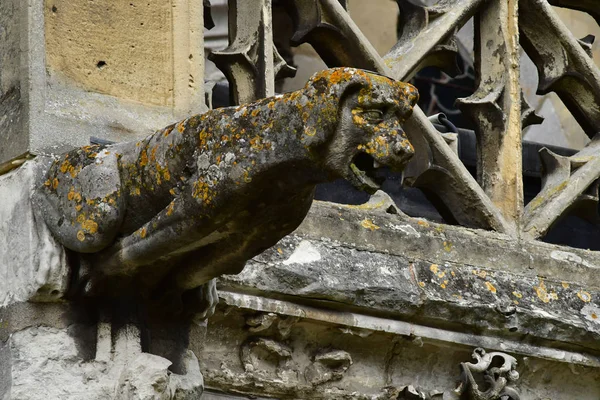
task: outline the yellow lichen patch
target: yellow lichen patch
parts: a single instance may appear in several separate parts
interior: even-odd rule
[[[258,108],[257,108],[251,112],[251,116],[254,117],[255,117],[260,113],[260,109]]]
[[[429,227],[430,226],[428,222],[423,220],[419,220],[417,221],[418,225],[425,227]]]
[[[523,297],[522,294],[516,291],[513,291],[512,294],[516,297],[520,299]]]
[[[562,282],[561,284],[564,289],[565,289],[569,288],[569,284],[565,282]]]
[[[310,126],[304,129],[304,133],[306,136],[313,137],[316,135],[316,130],[314,127]]]
[[[493,284],[488,281],[486,281],[485,284],[486,288],[493,293],[496,293],[497,291]]]
[[[210,204],[214,197],[214,193],[206,182],[202,180],[197,180],[199,181],[194,182],[192,195],[194,198],[203,200],[206,204]]]
[[[67,158],[65,158],[61,165],[59,169],[61,173],[65,174],[69,169],[72,166]]]
[[[555,296],[552,296],[552,295],[548,293],[545,283],[541,278],[538,286],[534,286],[534,289],[538,298],[545,303],[549,303],[552,298],[553,300]]]
[[[81,230],[79,230],[76,235],[78,240],[80,241],[84,241],[85,239],[85,233]]]
[[[445,282],[440,284],[440,287],[443,289],[447,288],[446,287],[446,283],[448,281],[445,281]]]
[[[98,224],[94,221],[90,219],[88,219],[81,223],[81,227],[86,231],[93,234],[94,233],[96,233],[98,228]]]
[[[361,222],[361,226],[372,231],[374,231],[378,229],[380,229],[380,227],[373,223],[370,219],[366,218],[362,221]]]
[[[598,315],[596,313],[592,313],[591,316],[591,318],[595,320],[598,319]]]
[[[419,282],[419,286],[423,288],[424,286],[425,288],[425,282],[421,281]]]
[[[145,238],[147,234],[147,229],[144,227],[139,230],[139,234],[141,238]]]
[[[52,187],[53,189],[57,189],[59,182],[57,178],[54,178],[52,181]]]
[[[150,162],[154,163],[156,160],[156,152],[158,148],[158,145],[156,145],[152,148],[150,158]]]
[[[253,150],[258,151],[262,151],[265,147],[263,141],[263,139],[259,136],[258,135],[251,139],[250,140],[250,145]]]
[[[472,272],[473,274],[478,276],[483,279],[485,279],[487,276],[487,272],[484,270],[473,270]]]
[[[86,218],[85,214],[79,214],[76,219],[76,222],[80,223],[78,224],[83,224],[86,219]]]
[[[431,264],[430,269],[434,274],[437,274],[439,270],[439,266],[436,264]]]
[[[277,252],[280,254],[283,254],[283,252],[281,248],[277,248]]]
[[[450,252],[452,249],[452,243],[448,241],[444,241],[443,243],[444,249],[446,252]]]
[[[167,207],[166,215],[168,216],[172,215],[172,214],[174,210],[174,202],[171,202]]]
[[[173,128],[173,126],[171,126],[167,127],[164,131],[164,137],[168,137],[171,132],[172,132]]]
[[[147,165],[148,161],[148,158],[147,153],[145,148],[141,153],[139,165],[143,167],[143,166]]]
[[[76,211],[80,212],[79,211],[83,208],[82,207],[81,205],[76,205],[75,207]]]
[[[577,295],[581,301],[586,302],[586,303],[591,302],[592,298],[591,294],[589,292],[581,290],[581,291],[578,292]]]
[[[44,184],[45,186],[50,187],[52,184],[50,180],[51,179],[49,179],[45,181]]]
[[[130,195],[135,196],[139,196],[141,193],[140,187],[135,186],[130,189]]]
[[[185,125],[184,126],[183,122],[182,122],[177,125],[177,129],[179,133],[183,133],[185,129]]]
[[[243,179],[245,183],[250,183],[252,181],[252,177],[251,177],[249,172],[248,170],[244,170],[243,175]]]

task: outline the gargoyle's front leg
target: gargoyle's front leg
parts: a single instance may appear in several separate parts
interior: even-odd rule
[[[153,268],[162,263],[167,264],[172,259],[201,245],[201,240],[212,232],[228,219],[229,208],[227,204],[231,203],[228,187],[223,181],[209,189],[214,195],[205,197],[198,189],[198,178],[191,178],[192,184],[187,187],[166,207],[141,227],[131,234],[121,238],[107,249],[94,255],[89,281],[84,289],[84,293],[92,294],[102,286],[98,285],[105,277],[136,277],[143,273],[144,267]],[[148,270],[148,275],[156,271]]]
[[[164,278],[155,290],[153,295],[160,307],[168,306],[170,314],[179,313],[198,316],[202,314],[211,315],[218,301],[214,284],[214,278],[226,274],[237,274],[242,270],[248,260],[276,244],[281,238],[295,230],[305,217],[312,203],[313,188],[309,187],[295,192],[275,192],[268,198],[263,198],[252,202],[253,206],[245,213],[236,215],[234,221],[229,221],[226,228],[219,229],[225,234],[222,238],[201,248],[191,251],[178,261],[169,276]]]

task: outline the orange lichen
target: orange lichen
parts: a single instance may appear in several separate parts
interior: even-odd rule
[[[486,288],[493,293],[496,293],[497,291],[495,287],[494,288],[493,284],[487,281],[485,283]]]
[[[591,302],[592,298],[591,294],[589,292],[581,290],[577,294],[578,298],[584,302]]]
[[[361,226],[372,231],[374,231],[379,229],[381,228],[374,223],[374,222],[367,218],[365,218],[365,219],[361,221]]]
[[[94,233],[96,233],[98,228],[98,224],[94,221],[90,219],[86,219],[81,225],[82,228],[86,231],[93,234]]]
[[[144,150],[142,150],[140,158],[139,165],[143,167],[143,166],[147,165],[148,161],[148,158],[147,153],[145,148]]]
[[[174,202],[172,202],[167,206],[166,210],[166,214],[167,216],[171,216],[174,210]]]
[[[557,300],[558,297],[556,293],[552,291],[548,292],[547,288],[543,279],[540,278],[540,282],[538,286],[534,286],[533,288],[536,293],[537,297],[544,303],[548,303],[552,300]]]

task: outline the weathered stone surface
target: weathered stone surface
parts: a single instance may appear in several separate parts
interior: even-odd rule
[[[372,315],[381,315],[434,327],[443,327],[458,332],[477,332],[499,338],[495,348],[529,354],[543,350],[527,350],[527,344],[541,344],[549,348],[548,357],[588,365],[600,366],[596,356],[600,346],[599,270],[600,260],[594,252],[561,247],[538,242],[516,241],[504,235],[434,224],[426,221],[386,213],[384,208],[379,211],[315,202],[307,218],[295,233],[285,238],[274,247],[249,262],[242,273],[222,280],[222,288],[243,293],[262,293],[267,296],[305,302]]]
[[[69,322],[69,318],[56,317],[60,314],[74,316],[73,311],[67,307],[53,309],[48,305],[41,306],[37,311],[45,311],[56,318],[35,318],[35,305],[26,305],[2,310],[0,330],[0,398],[4,400],[74,399],[171,400],[189,400],[199,398],[203,391],[203,381],[196,356],[190,351],[184,351],[179,373],[174,373],[171,369],[172,362],[162,357],[142,352],[139,330],[131,325],[125,325],[111,333],[110,325],[85,322]],[[18,318],[24,315],[30,318]]]
[[[21,84],[20,67],[21,63],[20,50],[21,33],[19,29],[22,15],[18,0],[7,0],[0,3],[0,142],[0,173],[2,173],[2,162],[13,159],[25,153],[28,141],[27,136],[23,134],[23,107],[21,95]]]
[[[0,177],[0,196],[2,200],[0,206],[0,272],[0,307],[6,306],[12,303],[31,299],[41,301],[55,301],[63,295],[69,278],[64,249],[54,238],[39,216],[35,212],[29,199],[35,183],[43,173],[44,162],[40,160],[36,162],[27,162],[18,169]]]
[[[172,1],[135,1],[119,3],[101,3],[84,1],[54,0],[44,2],[46,55],[49,71],[53,74],[61,74],[87,90],[110,94],[122,98],[155,105],[172,105],[174,77],[172,29]],[[152,65],[152,68],[139,68],[143,65]]]

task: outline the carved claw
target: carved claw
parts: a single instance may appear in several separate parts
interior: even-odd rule
[[[204,284],[194,289],[189,290],[183,293],[182,300],[183,312],[187,314],[193,314],[195,319],[203,320],[208,318],[214,314],[217,305],[219,301],[218,292],[216,286],[216,279],[212,279]]]

